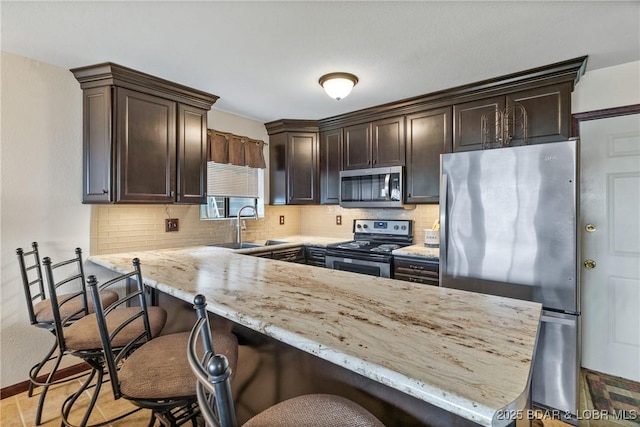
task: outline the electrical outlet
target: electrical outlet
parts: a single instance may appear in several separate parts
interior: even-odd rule
[[[336,215],[336,225],[342,225],[342,219],[341,215]]]
[[[285,223],[285,217],[284,215],[280,215],[279,218],[279,223],[280,225],[284,225]]]
[[[179,223],[177,218],[173,218],[175,219],[165,219],[165,231],[167,232],[171,232],[178,231],[179,229]]]

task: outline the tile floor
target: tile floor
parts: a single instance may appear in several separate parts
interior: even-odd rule
[[[26,392],[0,400],[0,426],[5,427],[28,427],[34,425],[35,413],[38,401],[38,396],[29,398]],[[74,381],[51,388],[47,397],[42,419],[42,426],[48,427],[55,426],[60,426],[60,408],[64,399],[79,387],[79,380]],[[105,421],[127,412],[135,407],[124,399],[114,400],[109,384],[105,384],[102,389],[96,407],[89,422],[94,423]],[[109,424],[110,426],[125,427],[147,426],[150,418],[150,410],[141,410],[121,420]],[[596,421],[583,419],[579,421],[579,426],[592,427],[637,427],[640,425],[629,421],[620,421],[602,420]],[[580,381],[580,410],[588,411],[594,409],[582,374]],[[85,396],[81,397],[80,403],[76,405],[78,409],[71,413],[71,421],[76,424],[80,421],[80,417],[73,415],[84,414],[83,410],[89,403],[89,394],[85,391]],[[547,419],[531,424],[535,427],[570,427],[570,425],[557,420]]]

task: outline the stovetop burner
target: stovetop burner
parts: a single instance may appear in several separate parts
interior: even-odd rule
[[[382,244],[378,246],[371,248],[372,253],[373,252],[383,252],[385,253],[393,251],[393,250],[401,247],[401,245],[397,244]]]
[[[333,244],[326,246],[329,250],[334,252],[341,249],[345,254],[349,252],[354,253],[369,254],[369,256],[390,256],[393,250],[405,246],[411,245],[413,241],[412,234],[411,220],[354,220],[354,240]]]
[[[370,246],[371,242],[367,240],[357,240],[356,241],[352,241],[340,243],[335,246],[342,249],[363,249],[369,246]]]

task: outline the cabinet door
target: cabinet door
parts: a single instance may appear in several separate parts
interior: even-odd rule
[[[371,124],[367,123],[344,128],[344,156],[343,158],[345,170],[352,169],[359,169],[371,167]]]
[[[271,205],[286,205],[288,200],[287,193],[287,133],[282,133],[274,134],[269,136],[269,195]]]
[[[571,120],[570,101],[571,86],[569,82],[555,85],[518,92],[506,96],[506,103],[512,107],[516,103],[522,104],[527,113],[527,122],[528,144],[552,142],[565,140],[570,137],[570,124]],[[523,141],[514,139],[510,145],[521,145]]]
[[[372,127],[372,166],[374,167],[405,166],[405,126],[404,117],[397,117],[373,122]]]
[[[481,119],[484,114],[491,118],[495,118],[498,111],[504,110],[505,104],[505,96],[499,96],[455,105],[453,110],[454,120],[453,149],[455,152],[460,151],[477,150],[482,149],[482,136]],[[491,127],[492,133],[488,136],[491,140],[495,139],[495,126]]]
[[[318,203],[318,183],[317,179],[318,165],[318,156],[317,137],[315,133],[289,133],[287,144],[287,176],[288,174],[287,182],[288,204],[311,204]]]
[[[407,126],[407,163],[406,186],[406,203],[439,203],[440,154],[452,152],[452,142],[451,129],[452,125],[451,114],[451,106],[407,116],[406,120]]]
[[[340,188],[339,173],[342,167],[342,129],[329,131],[320,133],[319,151],[320,155],[320,200],[321,204],[338,204],[339,200]]]
[[[112,123],[111,119],[112,99],[111,87],[99,87],[83,90],[83,203],[108,203],[113,201],[113,190],[112,186],[113,166]]]
[[[118,136],[117,157],[117,172],[118,192],[116,201],[129,202],[161,202],[170,203],[174,201],[176,156],[176,102],[121,88],[116,88],[117,98],[116,131]]]
[[[177,187],[176,202],[188,204],[202,204],[206,203],[207,139],[207,111],[189,106],[178,104],[177,164]]]

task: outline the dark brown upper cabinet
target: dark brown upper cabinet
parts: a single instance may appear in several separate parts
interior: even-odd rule
[[[304,204],[319,204],[319,185],[318,181],[319,173],[319,152],[317,126],[311,121],[283,120],[265,124],[269,135],[269,148],[270,204],[276,205],[289,204],[295,205]]]
[[[320,133],[319,149],[320,163],[320,173],[319,177],[320,183],[320,204],[339,204],[340,188],[339,174],[342,167],[343,141],[343,132],[341,128]]]
[[[344,128],[344,169],[359,169],[371,167],[371,123],[365,123]]]
[[[71,70],[83,89],[83,203],[175,203],[198,204],[205,203],[206,196],[207,112],[218,97],[111,63],[105,63]]]
[[[493,97],[454,105],[454,151],[462,151],[482,149],[482,131],[481,120],[484,113],[495,122],[496,111],[503,111],[507,108],[513,110],[516,104],[522,105],[527,113],[527,144],[533,144],[560,141],[570,138],[570,125],[571,121],[570,100],[572,85],[569,81],[558,84],[519,91],[502,96]],[[510,141],[509,146],[523,145],[523,139],[515,137]],[[489,140],[495,140],[495,123],[489,128]]]
[[[452,152],[452,107],[445,107],[406,116],[407,136],[406,145],[407,153],[406,190],[405,203],[439,203],[440,154]]]
[[[519,104],[526,109],[528,116],[528,144],[565,140],[570,137],[571,109],[571,93],[585,70],[587,61],[585,56],[481,81],[318,120],[282,120],[265,124],[270,135],[282,132],[320,132],[319,175],[321,203],[335,203],[339,198],[339,184],[338,157],[335,152],[342,136],[342,169],[353,169],[407,165],[405,203],[431,203],[439,201],[439,155],[446,152],[482,149],[481,118],[483,114],[495,115],[496,111]],[[271,203],[288,204],[290,189],[287,161],[292,156],[287,153],[287,146],[271,145],[270,150]],[[304,197],[291,199],[310,203],[309,191],[313,189],[311,174],[303,178],[304,185],[295,190],[307,189]],[[311,169],[316,164],[306,157],[303,161]],[[519,145],[523,142],[515,139],[510,145]]]
[[[482,149],[482,129],[481,124],[483,114],[494,118],[498,111],[504,110],[505,106],[505,96],[500,96],[454,105],[454,138],[453,147],[454,151],[462,151]],[[491,138],[495,137],[495,127],[492,128]]]
[[[367,123],[344,127],[344,169],[358,169],[374,167],[403,166],[405,162],[405,133],[404,117],[396,117]]]

